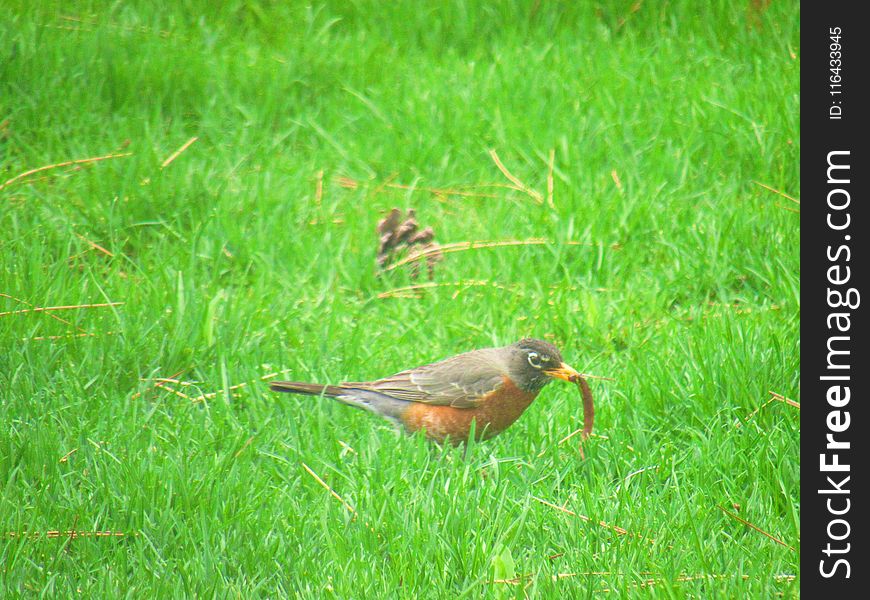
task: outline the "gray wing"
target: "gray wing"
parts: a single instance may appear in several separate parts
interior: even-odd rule
[[[503,385],[506,372],[501,356],[495,349],[481,349],[458,355],[441,361],[398,373],[377,381],[361,383],[344,383],[342,386],[376,391],[402,400],[437,405],[447,405],[459,408],[472,408],[478,405],[480,400]]]

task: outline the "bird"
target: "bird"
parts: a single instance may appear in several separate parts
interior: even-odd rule
[[[555,379],[576,383],[582,375],[565,363],[559,350],[552,343],[532,338],[526,338],[506,346],[473,350],[373,381],[341,383],[337,385],[284,381],[270,382],[271,391],[335,398],[339,402],[379,415],[410,435],[421,430],[429,440],[441,443],[446,441],[455,445],[467,443],[473,433],[475,440],[487,440],[501,433],[517,420],[549,382]]]

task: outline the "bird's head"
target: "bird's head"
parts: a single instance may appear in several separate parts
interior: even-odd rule
[[[524,338],[510,347],[512,351],[509,366],[511,377],[519,387],[527,391],[538,391],[555,378],[574,383],[581,374],[565,363],[562,358],[560,351],[553,345],[548,342],[531,338]]]

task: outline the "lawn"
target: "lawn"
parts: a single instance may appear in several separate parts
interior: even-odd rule
[[[800,287],[799,283],[800,11],[798,2],[551,3],[547,2],[278,2],[74,2],[3,0],[0,37],[0,596],[409,598],[548,597],[762,598],[799,596]],[[511,343],[528,335],[557,343],[569,364],[596,378],[596,433],[580,447],[581,405],[576,388],[552,383],[514,426],[495,439],[461,448],[431,446],[420,436],[397,435],[385,421],[326,399],[273,394],[269,378],[330,382],[372,379],[474,348]],[[446,251],[430,279],[403,266],[378,274],[376,224],[393,207],[412,208]]]

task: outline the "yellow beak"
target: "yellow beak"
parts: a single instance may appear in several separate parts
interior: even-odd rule
[[[583,375],[570,366],[563,362],[558,368],[545,371],[546,374],[551,377],[574,383],[579,378]]]

